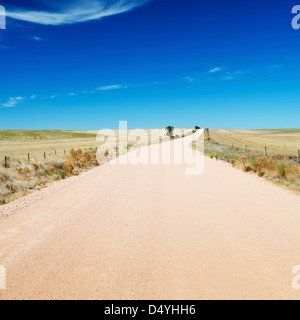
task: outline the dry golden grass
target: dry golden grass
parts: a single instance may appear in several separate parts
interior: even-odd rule
[[[19,160],[10,161],[8,168],[0,167],[0,204],[4,204],[9,202],[38,189],[46,186],[49,182],[57,180],[64,179],[69,176],[78,175],[79,173],[99,165],[96,156],[95,150],[86,152],[84,152],[80,149],[76,150],[72,149],[69,155],[65,158],[57,156],[47,159],[42,158],[37,159],[35,158],[33,163],[29,163]]]
[[[205,144],[205,152],[210,158],[214,158],[228,162],[234,167],[242,170],[245,172],[251,172],[258,175],[260,177],[264,177],[265,179],[278,185],[289,189],[297,193],[300,193],[300,165],[299,160],[294,157],[272,154],[274,155],[264,156],[259,152],[242,149],[237,147],[233,148],[227,145],[215,144],[210,141]]]
[[[120,144],[127,152],[127,138],[130,146],[129,149],[133,147],[139,147],[153,143],[157,143],[161,140],[168,139],[165,129],[152,129],[154,130],[132,131],[128,130],[127,137],[124,131],[112,130],[90,131],[48,131],[33,131],[11,130],[0,130],[0,160],[7,156],[11,158],[26,160],[29,152],[31,157],[42,157],[45,151],[47,156],[54,156],[56,151],[58,156],[64,156],[64,149],[67,155],[72,148],[77,149],[88,150],[96,147],[109,149],[116,144]],[[183,129],[175,129],[175,135],[182,137]],[[99,138],[97,140],[97,133]],[[184,132],[188,130],[186,128]]]
[[[300,149],[300,129],[285,129],[263,130],[225,130],[209,129],[210,135],[213,142],[216,142],[222,145],[234,146],[243,149],[247,148],[250,150],[257,151],[264,153],[266,145],[269,153],[277,154],[279,157],[283,158],[287,155],[297,157],[298,155],[298,149]]]
[[[92,168],[99,165],[96,156],[96,149],[99,153],[103,152],[104,158],[101,164],[113,159],[118,156],[125,153],[134,148],[138,148],[153,143],[159,143],[170,138],[166,136],[166,132],[163,128],[162,130],[131,131],[129,130],[127,135],[121,131],[104,131],[98,132],[98,138],[95,132],[36,131],[0,131],[0,204],[4,204],[39,188],[45,187],[47,183],[55,180],[64,179],[72,175],[77,175],[81,172]],[[181,130],[177,129],[175,132],[176,137],[181,137],[183,133],[191,132],[191,130]],[[4,166],[4,157],[7,156],[6,169]],[[30,161],[28,162],[27,154],[30,153]],[[46,155],[44,158],[44,151]]]

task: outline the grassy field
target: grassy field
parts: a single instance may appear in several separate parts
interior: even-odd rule
[[[39,131],[8,130],[0,130],[0,157],[5,157],[3,156],[25,158],[29,152],[33,156],[40,157],[44,152],[52,154],[55,153],[55,149],[58,153],[63,153],[65,149],[94,146],[96,141],[96,133],[85,133],[66,131],[47,130]]]
[[[266,146],[269,153],[288,155],[294,156],[298,156],[298,149],[300,149],[300,129],[285,129],[263,130],[225,130],[209,129],[210,135],[213,142],[216,142],[222,145],[225,145],[237,147],[243,149],[247,148],[251,150],[260,152],[264,152]]]
[[[297,150],[300,149],[300,129],[286,130],[209,130],[210,135],[206,134],[205,154],[210,157],[215,159],[224,161],[230,164],[234,167],[250,173],[255,174],[275,184],[293,191],[300,194],[300,161]],[[268,147],[268,152],[266,157],[264,145]]]
[[[5,204],[18,198],[45,187],[49,183],[75,175],[111,160],[117,156],[126,153],[130,150],[169,139],[164,129],[153,129],[155,130],[132,131],[128,130],[127,135],[125,131],[112,131],[108,130],[99,132],[93,131],[82,132],[60,131],[0,131],[0,205]],[[180,138],[184,134],[192,133],[191,129],[182,130],[177,128],[174,133],[176,138]],[[30,154],[30,161],[28,161],[28,154]],[[5,155],[6,157],[6,167],[5,164]]]
[[[122,131],[115,130],[111,131],[110,130],[94,131],[64,131],[52,130],[34,131],[12,130],[0,130],[0,159],[6,156],[11,158],[26,159],[28,152],[33,157],[39,158],[43,156],[45,151],[47,155],[52,156],[56,153],[60,155],[64,154],[65,149],[67,154],[72,149],[83,149],[83,150],[96,147],[101,148],[105,142],[104,148],[115,145],[116,141],[127,147],[127,140]],[[151,133],[152,143],[155,143],[159,138],[166,139],[166,134],[164,129],[154,129],[152,130],[146,130],[142,132],[128,130],[128,140],[130,144],[140,146],[150,144],[150,135]],[[175,135],[182,135],[184,129],[175,129]],[[97,140],[97,134],[100,139]],[[104,140],[106,136],[108,140]],[[120,133],[121,138],[118,137]]]
[[[54,140],[61,139],[59,140],[72,139],[90,138],[94,139],[97,133],[83,132],[64,131],[60,130],[4,130],[0,130],[0,141],[25,141],[29,142],[41,140]]]

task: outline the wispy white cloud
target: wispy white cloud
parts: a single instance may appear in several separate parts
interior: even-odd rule
[[[18,8],[11,10],[7,10],[6,16],[13,19],[46,25],[58,25],[71,24],[101,19],[105,17],[123,13],[145,4],[151,0],[88,0],[84,1],[74,0],[69,0],[67,6],[64,2],[64,4],[52,6],[53,10],[49,11],[41,11],[27,10],[23,8]],[[43,0],[48,4],[50,2]]]
[[[108,86],[103,86],[96,89],[99,91],[107,91],[114,90],[125,89],[128,87],[125,85],[110,85]]]
[[[44,40],[42,38],[37,36],[33,36],[32,39],[39,42],[42,41]]]
[[[0,108],[6,108],[13,107],[20,103],[27,101],[34,100],[39,100],[54,99],[58,97],[58,95],[42,96],[34,95],[30,95],[32,96],[22,97],[20,96],[8,98],[8,100],[1,104],[0,102]],[[96,92],[103,91],[108,91],[115,90],[126,89],[129,87],[125,84],[119,84],[117,85],[112,85],[104,86],[100,87],[95,90],[91,90],[75,91],[70,93],[66,93],[63,95],[74,96],[79,96],[85,94],[95,94]]]
[[[53,99],[57,97],[57,95],[53,96],[44,97],[40,97],[36,95],[30,95],[32,96],[24,97],[20,96],[8,98],[6,102],[1,104],[0,102],[0,108],[8,108],[16,106],[18,104],[23,103],[27,101],[34,100],[38,100]]]
[[[254,74],[258,74],[274,72],[285,66],[279,65],[268,65],[268,66],[248,68],[249,69],[237,69],[235,70],[231,68],[225,67],[216,67],[209,70],[201,74],[185,77],[185,80],[189,82],[196,82],[200,83],[207,82],[224,81],[228,81],[243,77],[244,76]]]
[[[223,70],[223,68],[217,67],[214,68],[209,70],[210,73],[215,73],[219,72]]]
[[[1,107],[4,108],[14,107],[16,105],[24,101],[25,98],[23,97],[17,96],[19,97],[10,97],[7,101],[6,103],[1,104]]]
[[[191,82],[195,82],[195,78],[191,77],[186,77],[183,79],[188,80],[186,81],[193,83]]]

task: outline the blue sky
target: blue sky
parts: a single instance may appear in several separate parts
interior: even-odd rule
[[[105,128],[117,128],[119,120],[127,120],[129,128],[159,128],[171,124],[177,127],[191,127],[195,125],[213,128],[298,128],[300,116],[300,31],[292,28],[292,7],[300,2],[285,0],[222,1],[218,0],[90,0],[86,1],[32,0],[23,1],[9,0],[0,0],[0,4],[7,9],[7,30],[0,30],[0,129],[64,129],[93,130]]]

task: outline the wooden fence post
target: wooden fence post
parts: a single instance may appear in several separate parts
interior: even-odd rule
[[[300,150],[298,148],[298,154],[299,164],[300,162]]]
[[[5,168],[7,168],[7,157],[5,155]]]
[[[44,159],[46,159],[46,152],[44,152]]]
[[[267,150],[267,146],[265,146],[265,156],[268,156]]]
[[[28,152],[28,165],[30,162],[30,154]]]

